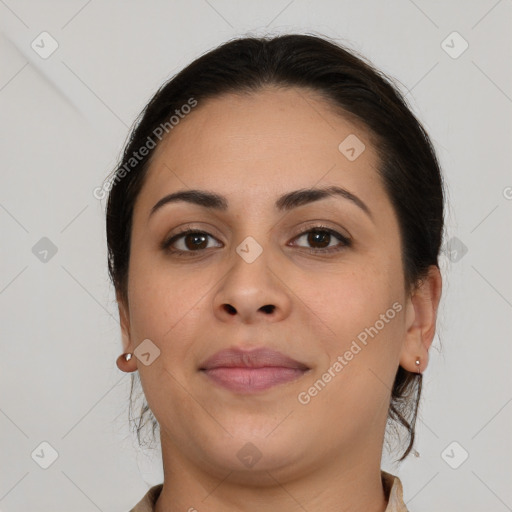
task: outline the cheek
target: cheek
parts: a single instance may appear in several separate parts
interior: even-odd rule
[[[389,394],[397,368],[399,352],[403,335],[403,316],[405,309],[402,298],[400,280],[393,275],[396,270],[385,270],[381,267],[366,265],[357,270],[353,265],[349,272],[334,275],[327,279],[315,279],[316,287],[323,286],[325,290],[316,294],[312,292],[313,278],[303,282],[302,297],[310,309],[310,337],[327,356],[303,390],[310,398],[308,409],[313,415],[328,416],[332,424],[351,425],[354,436],[367,425],[372,424],[376,417],[385,413],[389,403]]]
[[[179,312],[176,310],[176,306],[183,303],[189,295],[186,291],[191,288],[189,275],[185,278],[178,271],[166,262],[162,254],[149,250],[135,250],[132,254],[130,264],[129,284],[130,304],[134,305],[135,314],[139,319],[148,320],[156,327],[164,322],[171,323]]]
[[[366,264],[357,267],[353,265],[345,271],[326,274],[317,273],[305,275],[301,280],[297,279],[294,285],[294,291],[300,299],[297,304],[306,304],[306,308],[301,308],[309,318],[308,323],[312,334],[324,343],[329,354],[334,358],[350,346],[351,341],[358,337],[364,341],[366,331],[377,323],[380,337],[384,338],[392,330],[391,326],[398,307],[392,308],[393,303],[402,299],[392,271]],[[384,314],[384,320],[380,319]]]
[[[133,259],[129,284],[129,294],[131,317],[131,331],[136,345],[147,338],[153,341],[161,351],[165,351],[165,361],[170,363],[183,361],[197,334],[197,328],[204,324],[204,314],[209,294],[216,281],[214,273],[184,271],[160,261],[153,256],[151,260],[143,256]]]

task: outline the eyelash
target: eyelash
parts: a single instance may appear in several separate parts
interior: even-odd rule
[[[330,254],[337,253],[346,248],[351,247],[352,241],[338,232],[326,226],[320,225],[309,226],[307,230],[295,235],[294,240],[312,232],[328,233],[330,235],[338,239],[343,245],[342,247],[338,247],[325,249],[318,249],[304,248],[308,253],[317,255],[320,254]],[[200,253],[206,249],[190,250],[184,251],[180,249],[171,248],[172,244],[179,239],[184,237],[189,234],[196,234],[205,235],[214,238],[212,235],[204,231],[191,228],[186,228],[168,239],[164,240],[161,245],[161,249],[169,252],[179,257],[191,257],[195,253]]]

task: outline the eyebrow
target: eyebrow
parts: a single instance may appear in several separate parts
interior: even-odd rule
[[[289,211],[300,206],[327,198],[334,197],[339,197],[350,201],[361,209],[373,220],[372,213],[366,204],[359,198],[347,190],[337,186],[330,186],[322,188],[317,188],[301,189],[290,192],[283,195],[278,198],[275,203],[275,208],[279,211]],[[228,208],[228,201],[224,196],[205,190],[192,189],[175,192],[167,195],[160,199],[152,208],[148,217],[150,217],[158,210],[167,204],[181,201],[220,211],[226,211]]]

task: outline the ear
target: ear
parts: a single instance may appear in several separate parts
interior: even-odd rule
[[[121,296],[117,293],[117,300],[119,311],[120,324],[122,333],[123,353],[132,353],[132,357],[128,360],[125,359],[122,354],[117,358],[116,363],[119,369],[124,372],[129,373],[136,371],[138,369],[136,359],[134,356],[133,346],[131,341],[130,328],[130,318],[128,306]]]
[[[129,309],[125,301],[118,292],[117,299],[122,337],[123,351],[126,352],[133,352],[133,347],[131,342],[130,331],[130,320]]]
[[[422,372],[427,368],[429,358],[428,351],[432,343],[435,334],[437,314],[442,290],[442,279],[439,268],[431,264],[427,277],[421,281],[408,300],[406,310],[406,334],[405,341],[400,354],[400,365],[405,369],[413,373]],[[420,362],[419,366],[414,362],[419,358]]]

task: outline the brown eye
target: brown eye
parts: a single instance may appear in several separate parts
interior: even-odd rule
[[[333,236],[331,234],[325,231],[315,231],[313,230],[308,233],[307,240],[308,244],[320,244],[322,248],[329,246],[329,242]]]
[[[200,252],[200,251],[208,248],[208,239],[213,237],[208,233],[191,229],[189,229],[173,236],[162,244],[162,249],[177,253],[181,253]]]
[[[302,233],[295,240],[305,239],[306,243],[313,247],[308,248],[312,253],[335,252],[351,245],[351,241],[347,238],[336,231],[326,227],[319,226]]]
[[[336,231],[326,227],[320,226],[316,226],[311,229],[302,233],[295,238],[295,240],[305,239],[310,246],[307,250],[313,254],[334,253],[351,246],[351,240]],[[208,248],[208,239],[216,240],[213,236],[206,232],[190,229],[186,229],[180,233],[176,234],[161,244],[161,248],[178,256],[190,256],[194,253],[200,253]],[[223,247],[220,243],[216,247]]]
[[[183,236],[183,241],[186,248],[191,250],[200,249],[205,249],[208,244],[207,240],[209,236],[201,233],[190,233]]]

